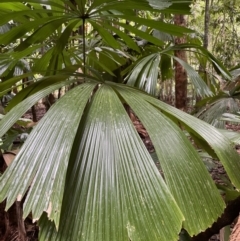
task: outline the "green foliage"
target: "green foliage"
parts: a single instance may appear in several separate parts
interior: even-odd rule
[[[231,71],[232,77],[232,81],[228,82],[225,82],[225,84],[222,88],[216,95],[211,98],[206,98],[197,103],[196,108],[197,106],[197,112],[195,115],[199,118],[212,125],[218,128],[225,129],[226,121],[234,122],[234,119],[236,122],[236,118],[232,118],[233,114],[237,113],[239,110],[239,96],[240,98],[239,91],[240,87],[239,82],[239,69],[234,69],[236,70]],[[222,118],[225,113],[231,117],[227,119],[226,118]]]
[[[173,13],[186,13],[189,9],[187,2],[180,6],[178,1],[133,0],[129,1],[98,0],[92,1],[75,0],[75,5],[69,1],[50,1],[29,0],[26,5],[19,0],[2,0],[0,4],[0,25],[7,24],[11,19],[17,23],[12,29],[0,35],[0,41],[10,58],[11,69],[15,68],[19,60],[33,57],[31,71],[20,76],[7,76],[0,84],[1,96],[23,78],[39,74],[41,77],[19,92],[6,109],[7,113],[0,122],[0,137],[2,137],[23,114],[40,99],[57,89],[72,83],[79,84],[54,104],[33,130],[13,162],[0,178],[0,201],[6,200],[7,210],[16,200],[24,199],[23,214],[25,218],[31,213],[34,220],[38,220],[40,226],[39,241],[78,241],[82,240],[95,241],[128,241],[154,240],[176,241],[183,227],[192,236],[209,227],[223,212],[225,205],[215,185],[193,145],[182,130],[183,128],[211,154],[219,158],[234,186],[240,188],[239,174],[240,168],[239,156],[233,149],[231,142],[213,127],[162,102],[134,87],[110,81],[103,76],[106,72],[113,75],[116,67],[126,64],[129,59],[135,60],[125,49],[129,48],[140,55],[142,50],[138,44],[138,37],[153,44],[157,51],[138,60],[130,75],[131,84],[140,88],[144,85],[144,76],[150,78],[149,93],[153,91],[157,76],[156,70],[159,65],[164,66],[161,60],[161,54],[170,58],[169,54],[174,47],[165,48],[164,42],[150,33],[155,30],[176,35],[193,32],[191,30],[159,21],[138,16],[134,10]],[[128,105],[143,124],[150,136],[164,175],[161,175],[148,151],[141,140],[124,107]],[[185,66],[206,95],[211,95],[210,91],[192,71],[191,66]],[[229,74],[215,59],[213,63],[221,73]],[[8,47],[12,41],[16,43],[10,51]],[[209,53],[204,53],[214,59]]]
[[[145,46],[145,55],[132,64],[130,73],[126,77],[126,83],[132,86],[142,89],[148,93],[155,95],[156,93],[156,86],[160,76],[161,80],[163,81],[172,76],[173,62],[175,61],[179,63],[185,70],[193,86],[197,96],[204,97],[209,97],[214,95],[211,89],[217,88],[215,83],[210,84],[205,82],[201,76],[186,62],[174,56],[174,51],[183,50],[191,51],[202,58],[207,62],[210,63],[216,72],[221,75],[227,80],[231,80],[231,75],[227,69],[208,51],[202,47],[198,44],[190,43],[176,45],[163,47],[149,46]]]
[[[208,35],[209,43],[209,50],[219,59],[223,62],[226,67],[231,68],[236,65],[239,61],[239,46],[240,13],[240,7],[238,1],[229,1],[221,0],[214,4],[210,5],[209,31],[209,37]],[[192,2],[192,15],[190,16],[188,24],[192,28],[196,30],[198,36],[203,40],[204,30],[204,14],[205,2],[200,0]]]

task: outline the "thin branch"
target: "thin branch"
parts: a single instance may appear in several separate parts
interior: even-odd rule
[[[83,34],[82,32],[83,36],[82,38],[83,40],[83,73],[85,76],[86,72],[86,35],[85,30],[86,32],[85,23],[85,18],[82,19],[83,23]]]

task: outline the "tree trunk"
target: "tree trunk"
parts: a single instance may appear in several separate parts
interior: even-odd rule
[[[187,99],[187,74],[185,70],[179,63],[175,61],[175,106],[179,109],[185,110],[186,109]],[[175,15],[174,17],[174,21],[175,25],[181,26],[185,26],[186,24],[185,19],[183,15]],[[175,56],[181,59],[186,62],[187,62],[186,52],[183,50],[178,50],[174,52]],[[176,37],[175,40],[175,44],[181,44],[186,42],[186,41],[185,37]]]
[[[209,7],[210,3],[209,0],[206,0],[205,3],[205,11],[204,26],[204,40],[203,47],[206,49],[208,49],[209,37],[209,31],[210,15],[210,5]]]
[[[203,43],[203,47],[206,49],[208,49],[209,41],[209,32],[210,14],[210,4],[209,0],[206,0],[205,3],[205,8],[204,25],[204,32]],[[207,74],[206,73],[206,63],[200,63],[199,68],[199,73],[205,81],[208,86],[210,87],[210,83],[209,83]],[[198,102],[202,99],[201,98],[200,96],[196,96],[196,102]]]

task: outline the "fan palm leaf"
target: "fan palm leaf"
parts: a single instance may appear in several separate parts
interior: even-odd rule
[[[155,95],[156,91],[156,87],[161,75],[161,80],[165,80],[166,76],[171,75],[172,68],[171,61],[177,61],[185,70],[198,96],[204,97],[208,97],[213,96],[213,94],[209,87],[197,72],[186,62],[174,56],[174,50],[185,50],[198,51],[197,53],[203,55],[205,59],[211,63],[217,72],[222,74],[225,78],[230,79],[231,74],[227,70],[211,53],[197,45],[193,44],[179,44],[181,45],[167,46],[164,50],[156,47],[151,47],[150,54],[143,57],[139,59],[134,63],[130,72],[126,77],[126,83],[130,85],[130,86],[134,86],[143,90],[150,94]],[[163,59],[163,61],[160,60]]]
[[[224,208],[224,204],[219,194],[198,155],[181,130],[173,123],[179,121],[183,123],[192,135],[211,146],[225,167],[234,185],[240,186],[237,175],[240,169],[237,155],[233,151],[230,142],[213,128],[203,122],[140,92],[129,87],[110,84],[99,85],[97,92],[92,96],[96,83],[89,82],[74,89],[57,102],[35,128],[12,164],[1,178],[1,201],[7,197],[7,207],[11,206],[16,198],[21,199],[29,187],[24,206],[24,217],[31,211],[34,219],[39,219],[44,211],[60,230],[57,234],[54,227],[50,233],[44,220],[43,235],[51,235],[53,240],[64,240],[64,237],[72,237],[68,240],[80,240],[84,239],[93,240],[101,236],[103,240],[120,240],[124,237],[135,240],[151,240],[155,237],[165,240],[174,240],[181,227],[184,218],[183,227],[192,235],[207,228],[220,215]],[[145,126],[151,137],[164,173],[165,185],[153,161],[135,131],[122,105],[123,98],[131,106]],[[38,91],[9,112],[0,123],[1,136],[10,127],[6,126],[7,120],[16,121],[22,113],[22,106],[33,103],[38,95]],[[139,220],[148,220],[149,228],[143,227],[144,222]],[[176,142],[180,149],[171,148]],[[83,96],[76,105],[79,94]],[[157,128],[159,120],[163,128]],[[165,228],[170,224],[172,232]],[[168,137],[167,141],[162,140],[162,136]],[[41,197],[36,203],[36,196]],[[103,224],[97,220],[105,220]],[[148,235],[149,229],[153,236]],[[151,122],[146,118],[151,116]],[[156,224],[156,217],[160,223]],[[113,224],[108,227],[106,223]],[[59,128],[51,128],[52,125]]]
[[[31,54],[30,50],[43,45],[47,48],[33,67],[35,73],[42,73],[43,77],[19,93],[8,106],[7,113],[0,122],[0,137],[4,135],[23,114],[27,110],[40,99],[56,89],[73,82],[79,84],[56,102],[34,128],[15,159],[0,178],[0,201],[6,200],[7,209],[17,200],[23,202],[23,214],[26,218],[30,212],[34,220],[39,222],[40,228],[39,241],[96,241],[121,241],[125,240],[138,241],[175,241],[183,227],[192,236],[210,227],[223,211],[225,206],[218,191],[191,142],[185,135],[183,128],[211,154],[218,157],[236,188],[240,188],[239,176],[240,166],[239,157],[233,149],[231,142],[213,127],[156,99],[149,95],[133,87],[109,82],[103,78],[88,77],[85,72],[94,66],[84,66],[88,53],[92,64],[94,57],[111,60],[117,54],[121,52],[121,44],[111,33],[119,34],[119,26],[161,47],[162,41],[141,30],[140,26],[146,26],[150,29],[155,29],[171,34],[179,35],[190,30],[151,20],[147,20],[133,15],[133,9],[144,10],[165,11],[176,11],[177,1],[133,0],[129,1],[101,0],[92,1],[76,0],[74,5],[71,1],[29,0],[26,5],[20,0],[2,0],[0,4],[2,10],[0,21],[1,26],[12,19],[18,22],[18,26],[0,36],[0,42],[6,45],[21,38],[13,52],[17,60]],[[86,51],[84,37],[78,39],[77,46],[83,44],[82,50],[77,54],[72,50],[78,47],[70,45],[71,32],[80,26],[85,27],[90,25],[106,46],[101,46],[104,52]],[[163,173],[160,173],[147,149],[143,143],[125,109],[126,104],[131,107],[146,129],[155,148]],[[152,72],[152,67],[157,68],[160,59],[158,54],[154,54],[142,65],[151,79],[156,79],[156,72]],[[0,83],[1,94],[18,81],[23,75],[12,78]],[[123,42],[129,43],[135,51],[140,50],[124,31],[120,36]],[[101,66],[102,70],[113,71],[113,67]],[[116,64],[121,64],[121,60],[116,58]],[[81,68],[84,74],[76,72]],[[186,11],[182,6],[178,11]],[[125,20],[133,22],[125,25]],[[150,62],[155,58],[156,64]]]

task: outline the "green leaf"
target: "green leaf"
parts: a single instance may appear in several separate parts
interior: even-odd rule
[[[114,73],[112,72],[113,68],[112,70],[111,66],[115,66],[116,68],[116,64],[114,62],[110,61],[108,62],[110,62],[110,66],[107,66],[103,63],[105,62],[100,61],[100,53],[98,57],[97,54],[95,51],[91,51],[87,56],[87,63],[91,66],[96,70],[99,70],[100,68],[100,71],[109,73],[110,75],[114,76]],[[101,60],[103,60],[104,59],[102,55],[101,58],[102,56]]]
[[[224,209],[225,205],[215,185],[197,152],[185,135],[178,126],[144,99],[142,93],[124,88],[115,87],[124,99],[138,117],[146,129],[151,139],[158,157],[163,173],[164,177],[169,188],[184,215],[185,219],[183,226],[188,232],[192,236],[210,227],[215,220],[220,216]]]
[[[192,0],[171,0],[172,4],[172,5],[165,9],[161,10],[161,12],[171,14],[182,14],[186,15],[187,14],[191,14],[191,7],[190,7],[192,3]]]
[[[21,3],[11,3],[15,1],[3,1],[5,0],[1,1],[0,6],[1,10],[7,10],[16,11],[20,11],[29,10],[29,9],[26,5],[19,1],[16,1]],[[9,3],[6,3],[7,2]]]
[[[78,7],[79,13],[80,11],[81,16],[84,16],[85,14],[86,9],[85,4],[86,6],[86,0],[75,0],[76,3]]]
[[[69,20],[68,18],[58,17],[60,19],[55,19],[56,17],[52,20],[50,21],[46,21],[49,19],[45,18],[42,19],[45,19],[46,23],[42,25],[39,25],[39,27],[33,34],[28,37],[22,42],[20,44],[16,49],[16,51],[20,51],[27,48],[27,47],[33,45],[31,44],[39,43],[43,41],[54,32],[58,28],[64,23]],[[70,24],[74,26],[76,25],[76,21],[72,23]],[[67,32],[68,35],[68,31],[67,31],[63,33],[63,37]],[[34,23],[38,23],[40,21],[38,20],[39,21],[34,21]],[[11,31],[15,31],[17,29],[15,28]],[[26,24],[19,26],[25,26]],[[27,30],[30,31],[30,29]]]
[[[129,31],[137,36],[142,38],[158,46],[162,46],[163,44],[164,43],[160,40],[143,31],[142,31],[135,27],[130,25],[115,21],[116,20],[113,20],[112,23],[120,26]]]
[[[164,80],[171,79],[173,76],[173,72],[172,61],[171,57],[165,54],[163,54],[162,56],[161,54],[160,67],[159,65],[160,69],[161,77],[161,81],[166,81]]]
[[[141,24],[144,26],[150,27],[154,29],[156,29],[163,32],[168,33],[172,35],[181,36],[184,34],[182,33],[191,33],[194,31],[189,29],[171,24],[165,23],[161,21],[151,20],[153,19],[148,19],[132,16],[126,15],[122,15],[124,16],[118,16],[120,17],[127,20],[132,21],[136,23]]]
[[[206,57],[207,61],[208,59],[217,73],[222,75],[222,76],[228,80],[231,80],[231,75],[230,73],[222,63],[215,57],[206,49],[200,45],[199,44],[195,44],[191,43],[192,44],[181,44],[169,47],[166,51],[173,50],[186,49],[194,49],[199,50],[200,54]]]
[[[233,142],[234,144],[239,145],[240,145],[240,133],[235,131],[228,130],[222,129],[218,129],[218,131],[219,131],[225,136]],[[228,120],[231,121],[231,119]],[[240,120],[239,121],[240,123]]]
[[[225,201],[228,202],[232,201],[238,198],[240,195],[239,191],[235,190],[236,189],[231,189],[223,185],[217,185],[218,189],[222,191],[224,193]]]
[[[234,99],[232,97],[228,97],[220,95],[219,95],[217,100],[212,102],[213,103],[208,103],[208,107],[206,109],[206,106],[202,107],[196,114],[197,117],[214,126],[215,127],[224,129],[225,127],[226,121],[231,121],[230,119],[224,120],[221,116],[228,111],[228,112],[232,113],[236,113],[239,109],[238,102]],[[233,118],[232,121],[234,122]]]
[[[223,165],[229,177],[233,184],[236,188],[240,189],[240,181],[239,177],[240,169],[240,159],[238,154],[235,150],[229,139],[222,135],[217,129],[203,121],[199,120],[192,116],[164,103],[154,99],[146,95],[143,95],[143,98],[147,101],[160,109],[164,113],[176,122],[181,123],[187,130],[191,134],[199,138],[203,142],[209,145],[209,146],[215,153]]]
[[[9,42],[13,42],[18,39],[22,37],[28,32],[32,31],[32,29],[40,27],[38,31],[42,33],[43,35],[44,36],[39,36],[39,40],[33,33],[32,38],[30,35],[30,40],[25,40],[29,45],[33,43],[38,41],[39,42],[48,36],[59,26],[69,19],[65,18],[58,17],[50,17],[48,18],[44,18],[38,19],[34,21],[29,21],[12,29],[6,33],[2,35],[0,35],[0,38],[1,44],[8,44]],[[46,26],[45,28],[41,26],[41,25]],[[46,32],[43,31],[43,29],[46,29]]]
[[[155,95],[156,91],[159,70],[160,56],[157,52],[148,56],[142,58],[138,61],[137,62],[134,67],[130,73],[126,78],[127,79],[126,83],[131,86],[134,86],[146,91],[146,92],[150,94]]]
[[[124,40],[127,45],[129,49],[130,48],[138,52],[140,52],[140,49],[137,45],[129,35],[124,33],[124,32],[114,27],[109,24],[105,23],[103,23],[103,26],[107,29],[111,30],[111,31],[116,33],[120,38],[122,38],[123,42]]]
[[[116,11],[126,10],[130,9],[130,10],[134,9],[139,10],[151,10],[153,11],[162,10],[170,6],[171,5],[171,1],[165,0],[158,1],[154,0],[124,0],[120,1],[110,0],[95,0],[91,5],[89,9],[88,8],[88,13],[93,15],[94,14],[105,11],[118,10]]]
[[[54,51],[54,48],[52,48],[47,51],[47,52],[42,55],[42,57],[36,60],[35,60],[33,68],[32,66],[33,71],[40,72],[43,74],[45,73],[43,72],[47,70],[51,59]]]
[[[71,21],[69,21],[69,22],[65,28],[63,32],[59,37],[57,41],[56,46],[55,46],[53,54],[58,54],[62,52],[63,52],[64,48],[65,48],[69,41],[69,38],[73,31],[74,27],[78,24],[79,24],[79,19],[75,19]]]
[[[172,41],[173,41],[173,36],[170,34],[168,34],[158,30],[153,30],[152,35],[157,38],[165,42]]]
[[[28,189],[27,197],[24,202],[23,215],[25,217],[31,212],[34,219],[39,219],[44,210],[48,213],[48,217],[55,222],[56,226],[58,227],[62,202],[63,193],[67,168],[72,146],[74,140],[78,125],[88,100],[96,84],[86,83],[75,88],[66,94],[51,108],[34,129],[15,159],[11,166],[7,169],[1,177],[0,190],[1,188],[0,200],[3,201],[7,196],[7,201],[6,208],[8,209],[16,199],[21,200]],[[54,124],[56,128],[51,128]],[[36,197],[40,197],[36,202]],[[49,130],[57,130],[53,132]],[[11,193],[7,192],[11,189]],[[26,154],[28,157],[26,160]]]
[[[95,30],[99,31],[98,32],[101,36],[104,41],[106,41],[106,42],[109,46],[114,48],[116,49],[120,48],[120,45],[115,39],[109,31],[104,29],[102,26],[91,20],[89,20],[89,21]]]
[[[8,105],[5,109],[7,111],[11,110],[14,107],[26,98],[48,87],[51,87],[59,83],[62,85],[66,84],[70,81],[63,82],[70,76],[66,75],[63,75],[57,75],[44,78],[30,85],[22,90],[10,101]],[[55,90],[58,88],[54,89]]]
[[[54,229],[49,228],[49,223],[40,223],[41,227],[40,240],[45,240],[47,236],[52,241],[74,240],[103,241],[120,241],[124,240],[141,241],[151,241],[155,240],[170,241],[175,241],[181,228],[183,217],[160,175],[148,152],[134,128],[116,93],[109,86],[102,85],[95,95],[92,102],[86,111],[85,116],[81,123],[72,149],[66,181],[60,226],[58,233],[53,233]]]
[[[172,55],[173,59],[174,59],[181,64],[186,71],[188,75],[191,80],[197,95],[201,96],[202,97],[206,97],[213,96],[213,94],[212,92],[204,81],[201,77],[189,64],[177,57],[173,56]]]
[[[223,113],[221,119],[222,120],[226,120],[231,122],[240,123],[240,117],[239,115],[240,113],[238,112],[237,111],[238,109],[235,111],[231,111],[233,110],[229,111],[232,112],[236,113],[237,112],[237,114],[238,115],[229,113]]]
[[[11,9],[11,11],[1,15],[0,22],[0,24],[2,24],[10,22],[12,20],[17,19],[19,23],[27,23],[29,22],[29,18],[39,19],[40,15],[45,17],[48,16],[49,13],[53,13],[53,11],[49,10],[43,10],[45,9],[37,10],[30,10],[28,6],[27,8],[25,5],[20,4],[23,6],[25,6],[26,7],[24,9],[18,8],[17,10],[13,11]],[[13,5],[15,5],[14,2]],[[59,13],[59,12],[60,11],[56,12]],[[0,5],[1,7],[1,2]]]
[[[53,0],[28,0],[28,3],[34,3],[46,5],[49,5],[60,8],[61,9],[63,5],[61,4],[65,1],[61,0],[57,0],[59,1]],[[24,3],[20,0],[1,0],[1,3],[7,3],[6,6],[8,6],[12,4],[14,6],[12,7],[16,6],[16,7],[11,9],[18,10],[19,10],[18,6],[22,6],[21,5],[28,9],[30,8],[26,6],[28,5],[22,4]],[[20,5],[16,4],[16,2],[22,3]],[[20,10],[22,10],[21,7]]]
[[[2,91],[0,92],[0,96],[2,96],[11,89],[12,86],[16,83],[24,78],[32,76],[33,74],[34,73],[31,72],[18,76],[11,78],[3,82],[0,82],[0,89],[4,91]]]
[[[15,141],[18,135],[19,135],[19,131],[12,129],[10,129],[6,134],[3,139],[3,144],[0,144],[0,149],[5,150],[12,150],[13,143],[14,139]]]

